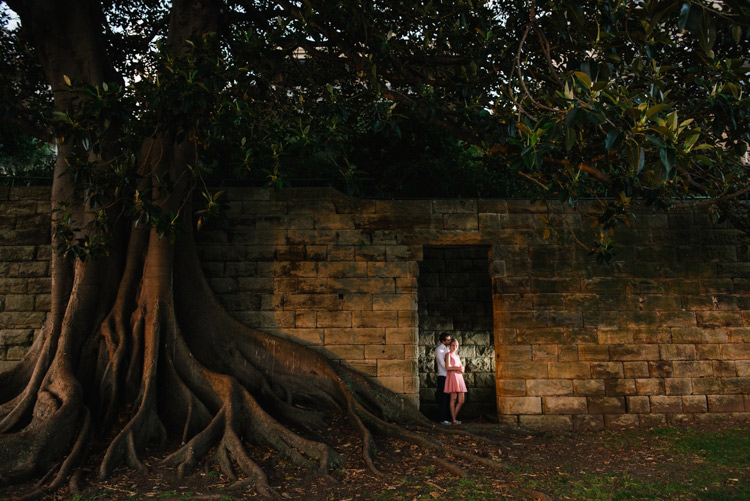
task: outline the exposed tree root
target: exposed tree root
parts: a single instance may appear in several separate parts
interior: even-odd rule
[[[447,458],[455,458],[498,469],[500,464],[441,441],[436,435],[452,437],[469,435],[466,431],[438,428],[404,400],[343,365],[332,363],[322,354],[295,341],[250,329],[230,317],[219,305],[201,275],[193,249],[173,264],[169,245],[151,235],[147,240],[141,232],[131,238],[128,263],[107,314],[91,314],[102,309],[90,295],[82,295],[87,301],[69,304],[62,323],[45,331],[45,336],[32,351],[36,363],[21,363],[26,380],[16,374],[2,377],[16,387],[2,392],[6,400],[0,404],[0,483],[42,475],[42,480],[28,498],[39,497],[62,486],[69,477],[73,488],[80,482],[80,468],[95,444],[105,443],[98,476],[105,479],[120,465],[141,470],[148,446],[169,444],[175,449],[162,461],[184,478],[202,463],[213,463],[239,487],[251,485],[263,497],[277,497],[262,467],[249,454],[253,446],[268,446],[317,477],[335,481],[328,472],[343,459],[330,445],[296,434],[291,428],[312,433],[326,425],[328,412],[344,415],[362,439],[361,457],[371,474],[383,476],[373,456],[376,435],[391,436],[415,444],[431,453],[432,460],[447,470],[462,475],[466,473]],[[86,346],[99,343],[94,363],[78,363]],[[96,270],[81,269],[71,290],[83,287]],[[62,433],[70,439],[54,441],[49,436]],[[31,448],[23,441],[34,436]],[[183,276],[192,281],[188,288]]]

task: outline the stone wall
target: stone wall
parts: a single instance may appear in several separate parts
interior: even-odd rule
[[[533,204],[527,201],[427,200],[388,201],[351,199],[329,189],[292,189],[277,193],[248,189],[229,189],[230,226],[200,232],[202,266],[219,299],[231,313],[246,324],[296,338],[349,365],[419,404],[420,396],[419,354],[427,346],[420,335],[420,268],[431,248],[485,247],[491,292],[497,410],[501,422],[532,428],[585,429],[750,417],[750,260],[743,254],[739,232],[713,223],[700,211],[669,214],[639,213],[634,228],[617,231],[621,246],[611,267],[597,265],[565,230],[547,240],[543,237],[551,216],[564,218],[584,242],[592,241],[584,203],[577,212]],[[3,191],[0,255],[0,359],[17,359],[22,346],[41,324],[49,301],[47,192],[16,188]],[[424,340],[440,331],[426,327]]]
[[[41,328],[49,308],[50,288],[49,268],[50,248],[50,188],[20,188],[0,187],[0,371],[10,367],[23,357],[36,332]]]

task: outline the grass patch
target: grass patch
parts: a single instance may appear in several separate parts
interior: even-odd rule
[[[720,432],[708,432],[689,429],[679,430],[672,436],[672,446],[676,451],[697,456],[709,463],[723,466],[743,468],[750,467],[750,427],[744,426]]]

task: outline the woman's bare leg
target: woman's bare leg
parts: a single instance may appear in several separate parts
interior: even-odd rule
[[[456,420],[457,411],[456,406],[456,402],[458,395],[456,392],[452,392],[451,394],[450,392],[450,412],[452,420],[452,422],[455,422]]]
[[[461,392],[462,393],[453,393],[452,395],[456,396],[458,401],[456,404],[456,399],[452,400],[452,418],[455,423],[458,414],[465,401],[465,394]]]

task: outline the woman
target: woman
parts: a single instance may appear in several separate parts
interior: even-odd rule
[[[467,389],[463,376],[464,368],[457,353],[459,345],[458,340],[452,339],[450,346],[450,351],[446,354],[445,363],[447,374],[444,391],[450,395],[450,402],[449,407],[453,425],[462,423],[456,419],[459,412],[464,403]]]

